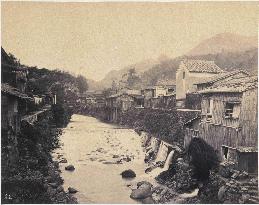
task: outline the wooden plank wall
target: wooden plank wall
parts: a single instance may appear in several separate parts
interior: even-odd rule
[[[257,148],[258,140],[258,97],[257,99],[258,93],[257,88],[250,90],[244,92],[242,102],[240,117],[240,126],[242,127],[242,131],[241,135],[243,140],[240,142],[242,146],[256,146]]]
[[[242,94],[240,93],[229,93],[223,94],[225,93],[222,93],[218,94],[211,94],[203,95],[202,98],[201,107],[202,111],[202,115],[204,115],[206,114],[208,106],[209,106],[209,100],[212,99],[213,99],[212,119],[211,122],[212,123],[218,125],[220,125],[232,127],[238,127],[239,125],[239,119],[227,119],[224,117],[225,113],[225,106],[226,102],[233,101],[241,101],[242,97]],[[206,120],[204,116],[202,120]]]
[[[214,99],[213,108],[213,117],[211,122],[207,122],[203,117],[199,126],[198,137],[202,138],[209,144],[216,149],[222,157],[222,144],[234,148],[240,146],[247,146],[257,147],[258,135],[258,117],[257,113],[258,109],[257,107],[258,103],[257,96],[257,89],[252,89],[254,90],[249,90],[243,93],[243,97],[238,94],[232,94],[228,96],[222,94],[210,96],[203,97],[202,106],[202,112],[204,113],[207,109],[208,103],[207,99],[212,98]],[[225,106],[224,102],[231,101],[236,101],[241,99],[241,110],[240,114],[239,119],[224,119],[224,112]],[[187,146],[193,136],[197,135],[197,132],[193,129],[186,128],[185,130],[184,145]]]

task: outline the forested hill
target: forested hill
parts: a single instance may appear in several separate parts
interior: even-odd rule
[[[144,85],[153,85],[158,84],[162,81],[167,81],[171,82],[175,81],[176,75],[176,71],[179,67],[179,63],[184,59],[193,59],[210,60],[214,61],[218,66],[227,71],[238,69],[243,69],[247,71],[252,74],[257,74],[258,60],[258,50],[256,49],[240,52],[224,52],[216,54],[212,54],[195,56],[183,56],[173,59],[168,60],[154,66],[149,70],[144,72],[141,76],[141,79]]]
[[[176,71],[179,67],[179,63],[184,59],[193,59],[210,60],[214,61],[218,66],[227,71],[238,69],[242,69],[247,71],[252,74],[257,74],[258,56],[258,52],[257,48],[249,50],[240,52],[223,52],[215,54],[200,55],[194,56],[183,56],[172,59],[168,58],[163,60],[156,64],[149,67],[151,68],[143,72],[139,72],[135,70],[134,76],[135,74],[134,81],[131,85],[126,83],[127,87],[140,88],[148,85],[165,84],[171,84],[175,83]],[[109,79],[113,79],[114,83],[118,85],[125,80],[123,76],[129,74],[129,69],[127,70],[123,70],[120,77],[117,75],[112,78],[109,75]],[[99,89],[103,89],[107,88],[112,87],[112,81],[110,81],[104,85],[102,82],[98,82],[92,81],[89,85],[90,89],[97,85]],[[128,78],[126,80],[133,80]]]
[[[58,95],[57,102],[62,104],[66,101],[68,101],[72,98],[76,98],[77,95],[86,91],[88,87],[86,78],[80,75],[79,76],[75,76],[67,72],[56,69],[57,70],[52,70],[45,68],[41,68],[33,67],[21,64],[17,57],[10,53],[8,54],[2,47],[1,51],[5,61],[10,65],[14,65],[18,67],[23,68],[28,70],[28,79],[26,91],[27,95],[42,95],[50,92],[54,92]]]
[[[175,58],[162,57],[156,60],[149,60],[137,63],[117,71],[110,71],[103,80],[97,82],[95,81],[89,81],[89,85],[90,89],[98,87],[98,89],[103,89],[108,88],[115,84],[120,86],[123,81],[122,85],[126,85],[129,87],[133,86],[134,88],[164,83],[171,83],[175,82],[176,72],[179,66],[180,61],[186,58],[190,59],[213,60],[220,67],[226,70],[243,69],[253,74],[257,74],[258,48],[257,37],[249,37],[228,33],[221,33],[223,34],[218,34],[201,42],[187,53],[188,54]],[[129,81],[131,85],[127,84],[127,80]],[[128,75],[128,79],[123,79]],[[131,72],[133,68],[135,71]],[[133,84],[131,80],[135,81]]]

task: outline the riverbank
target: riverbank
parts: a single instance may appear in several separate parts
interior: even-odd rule
[[[15,148],[17,151],[16,162],[13,167],[3,172],[1,177],[2,181],[2,188],[1,197],[2,203],[48,203],[76,203],[75,198],[64,190],[62,186],[63,181],[60,176],[60,171],[56,162],[53,162],[50,152],[59,146],[59,137],[63,131],[55,126],[58,123],[64,125],[63,123],[65,118],[69,118],[69,116],[60,115],[60,117],[64,116],[60,122],[57,117],[55,120],[55,114],[58,114],[58,110],[54,108],[46,111],[39,116],[36,122],[32,123],[26,121],[22,121],[21,130],[19,134]]]
[[[205,180],[199,179],[196,174],[195,168],[186,157],[186,151],[175,145],[168,144],[145,133],[141,133],[146,138],[144,146],[146,147],[146,161],[149,166],[146,170],[148,172],[153,172],[157,174],[155,178],[158,185],[153,187],[151,190],[151,197],[154,203],[174,203],[195,204],[199,203],[203,204],[214,203],[241,203],[239,204],[248,203],[258,203],[258,180],[257,176],[236,170],[233,168],[224,169],[221,165],[210,170],[209,177]]]

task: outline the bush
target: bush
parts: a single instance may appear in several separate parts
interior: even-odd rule
[[[194,166],[195,170],[195,176],[198,180],[205,181],[209,179],[210,171],[212,169],[218,166],[219,162],[219,159],[217,154],[215,150],[201,138],[192,138],[187,151],[188,157],[189,155],[190,163]]]
[[[7,178],[2,178],[2,191],[1,193],[2,203],[50,203],[50,201],[46,194],[46,189],[43,184],[43,176],[39,171],[35,171],[27,170],[26,171]]]
[[[55,104],[57,105],[52,105],[52,109],[54,122],[55,123],[57,127],[65,127],[68,123],[71,117],[72,113],[72,111],[66,106],[62,104]]]
[[[17,147],[19,154],[19,160],[14,170],[9,170],[9,172],[2,176],[2,203],[50,203],[47,192],[46,187],[44,187],[44,176],[48,176],[48,163],[51,159],[50,151],[58,146],[58,137],[61,133],[60,130],[52,127],[52,112],[46,112],[42,117],[38,118],[38,121],[33,125],[23,121],[21,128],[21,132],[17,138]]]

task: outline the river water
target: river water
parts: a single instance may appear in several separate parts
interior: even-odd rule
[[[127,129],[114,125],[101,122],[93,117],[78,115],[73,115],[71,121],[65,129],[60,139],[62,146],[53,153],[54,160],[59,156],[59,160],[63,158],[67,159],[68,163],[60,163],[61,176],[64,180],[64,188],[73,187],[79,191],[75,195],[79,203],[141,203],[130,198],[131,188],[128,186],[142,180],[146,180],[154,183],[154,179],[149,175],[144,172],[146,166],[144,162],[144,149],[142,146],[142,138],[135,132],[131,129]],[[137,177],[131,180],[122,179],[120,173],[127,169],[131,169],[135,171]],[[66,171],[64,167],[69,164],[73,164],[75,168],[74,172]],[[121,158],[131,158],[131,161],[127,162]],[[120,158],[123,164],[115,164]]]

